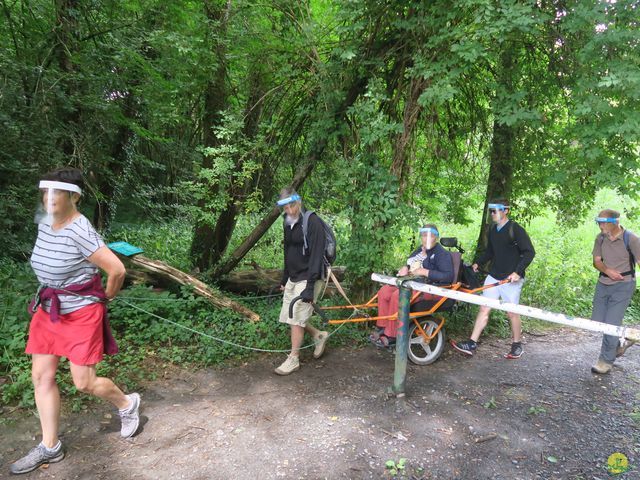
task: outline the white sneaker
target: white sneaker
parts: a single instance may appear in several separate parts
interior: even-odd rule
[[[328,332],[322,331],[314,338],[315,348],[312,356],[316,359],[320,358],[324,353],[326,347],[326,343],[329,337]]]
[[[612,364],[599,359],[597,362],[591,369],[592,372],[598,374],[607,374],[611,371],[612,367]]]
[[[118,412],[121,419],[121,437],[128,438],[135,434],[139,425],[139,417],[140,395],[136,392],[126,396],[130,399],[131,403],[129,407]]]
[[[275,369],[275,373],[279,375],[288,375],[300,369],[300,365],[298,356],[289,355],[285,361],[277,368]]]

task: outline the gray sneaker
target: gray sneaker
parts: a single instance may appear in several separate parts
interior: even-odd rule
[[[119,415],[121,419],[121,437],[126,438],[132,437],[137,431],[139,424],[139,417],[140,395],[137,393],[133,393],[127,396],[130,400],[132,402],[130,407],[123,410],[119,410]]]
[[[44,464],[55,463],[60,461],[64,458],[65,453],[61,443],[59,441],[57,449],[50,451],[41,443],[29,451],[28,454],[10,465],[10,472],[13,474],[24,474],[32,471]]]

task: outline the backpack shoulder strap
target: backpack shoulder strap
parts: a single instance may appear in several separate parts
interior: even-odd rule
[[[631,232],[626,229],[623,232],[623,240],[626,250],[628,251],[631,270],[635,272],[635,262],[636,264],[635,258],[631,250],[629,245],[630,241]]]
[[[511,244],[514,246],[518,247],[518,243],[515,237],[514,229],[514,225],[516,225],[515,221],[510,220],[509,223],[509,228],[508,232]]]
[[[304,241],[303,250],[303,255],[307,253],[306,252],[308,248],[307,236],[309,219],[312,214],[314,214],[314,211],[309,210],[305,210],[303,213],[302,223],[303,237],[303,243]]]

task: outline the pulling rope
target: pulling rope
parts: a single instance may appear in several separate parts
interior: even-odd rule
[[[338,291],[353,309],[353,313],[348,319],[353,318],[357,314],[359,314],[366,318],[370,318],[370,315],[366,311],[358,309],[351,301],[349,298],[333,272],[329,264],[327,274],[327,279],[321,298],[324,294],[328,285],[330,280],[333,281]]]
[[[208,338],[214,341],[242,349],[252,351],[270,353],[287,353],[292,351],[292,349],[264,349],[240,344],[214,336],[179,323],[151,312],[128,301],[123,297],[117,297],[113,300],[117,300],[132,308],[158,319],[177,327],[203,337]],[[86,295],[82,295],[65,289],[60,287],[55,287],[69,295],[87,299],[95,303],[104,303],[102,300],[94,296]],[[315,347],[315,341],[312,343],[294,350],[298,351]],[[327,340],[341,329],[344,323],[327,335]],[[168,300],[185,300],[183,299],[165,299]]]
[[[128,296],[127,294],[126,298],[131,300],[154,301],[187,301],[190,299],[181,298],[159,297],[156,298],[152,297],[142,297]],[[270,298],[281,297],[283,293],[274,293],[276,294],[271,294],[259,296],[232,297],[228,297],[234,300],[246,300],[244,301],[252,300],[256,300]]]
[[[169,319],[156,314],[127,301],[122,298],[118,298],[119,301],[135,309],[158,319],[185,330],[220,343],[251,351],[271,353],[287,353],[291,351],[291,349],[263,349],[240,344],[214,336],[198,330],[191,328]],[[296,350],[301,350],[315,347],[315,342],[301,347]],[[339,325],[341,326],[329,333],[327,338],[329,338],[339,331],[343,325]]]

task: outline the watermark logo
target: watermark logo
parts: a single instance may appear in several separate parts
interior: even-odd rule
[[[608,469],[609,473],[614,474],[618,474],[626,472],[629,470],[628,459],[623,453],[615,452],[609,456],[607,461]]]

